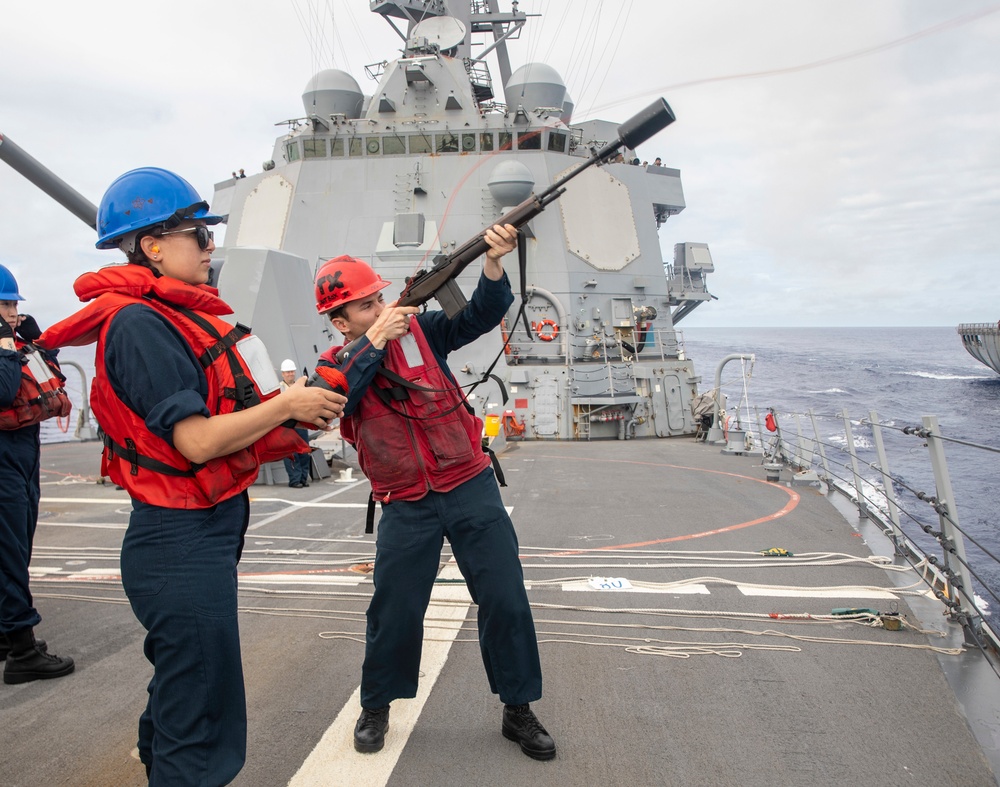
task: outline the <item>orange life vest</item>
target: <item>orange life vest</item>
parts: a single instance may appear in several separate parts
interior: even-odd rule
[[[156,277],[145,267],[129,264],[102,269],[79,277],[73,286],[81,299],[90,302],[77,313],[49,328],[38,341],[45,346],[84,345],[96,341],[96,374],[92,385],[91,406],[104,434],[105,450],[102,457],[102,473],[123,487],[134,498],[153,505],[185,509],[208,508],[245,490],[256,480],[260,463],[310,450],[293,429],[279,426],[249,447],[201,464],[193,464],[167,442],[149,431],[142,418],[121,401],[108,381],[104,358],[107,331],[116,312],[127,305],[139,303],[156,310],[174,325],[201,363],[209,386],[206,404],[211,415],[227,414],[260,403],[263,399],[246,363],[232,345],[249,334],[249,329],[227,323],[217,316],[233,312],[211,286],[191,285],[169,277]]]
[[[63,386],[65,379],[56,361],[33,344],[24,342],[16,337],[15,344],[21,363],[21,382],[11,406],[0,410],[0,430],[13,430],[33,425],[54,417],[67,417],[71,411],[71,402]]]

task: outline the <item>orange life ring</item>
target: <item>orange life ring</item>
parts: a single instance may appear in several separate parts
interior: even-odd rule
[[[546,319],[538,322],[534,327],[538,338],[543,341],[552,341],[558,334],[558,327],[555,321],[550,319]],[[549,333],[543,333],[542,328],[548,326],[552,331]]]

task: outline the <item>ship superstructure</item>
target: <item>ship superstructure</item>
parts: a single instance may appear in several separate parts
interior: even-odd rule
[[[312,360],[337,337],[311,306],[312,274],[323,260],[346,253],[365,260],[393,284],[386,297],[402,289],[405,279],[494,222],[511,207],[544,188],[615,137],[618,124],[601,120],[573,123],[573,102],[559,74],[546,64],[530,63],[511,71],[505,45],[528,20],[517,8],[502,14],[496,2],[439,2],[371,2],[371,10],[383,16],[405,40],[401,57],[365,68],[377,85],[368,96],[344,70],[326,70],[312,76],[303,94],[304,117],[289,121],[262,173],[217,184],[212,210],[229,215],[218,285],[241,319],[263,337],[273,356]],[[620,160],[588,169],[570,182],[564,195],[526,226],[527,271],[521,283],[515,254],[504,261],[516,292],[523,287],[525,315],[517,320],[519,297],[499,330],[451,356],[450,366],[463,387],[477,381],[500,354],[494,373],[510,394],[507,403],[493,378],[481,384],[469,398],[479,414],[502,418],[505,433],[530,439],[671,436],[696,431],[690,405],[698,379],[678,340],[671,311],[680,316],[710,297],[704,283],[713,266],[706,244],[678,243],[672,267],[663,264],[658,227],[685,207],[679,171],[668,167],[638,165],[634,150],[624,149]],[[483,57],[495,49],[503,83],[501,99]],[[470,266],[457,282],[467,294],[475,287],[479,265]],[[493,40],[475,56],[471,42],[484,35]]]

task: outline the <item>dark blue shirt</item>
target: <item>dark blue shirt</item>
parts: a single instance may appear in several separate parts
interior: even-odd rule
[[[207,379],[192,349],[168,319],[150,307],[140,304],[133,304],[120,309],[113,318],[107,333],[105,347],[105,363],[108,381],[116,394],[127,406],[143,419],[150,431],[173,446],[172,433],[175,424],[194,414],[211,416],[207,406],[208,386]]]
[[[18,354],[14,351],[0,348],[0,409],[5,409],[12,404],[20,386],[21,376],[21,365]]]

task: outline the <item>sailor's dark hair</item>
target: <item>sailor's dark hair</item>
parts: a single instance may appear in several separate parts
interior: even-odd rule
[[[346,306],[349,305],[345,303],[340,305],[326,313],[327,316],[331,321],[338,318],[345,318]]]
[[[163,275],[153,267],[152,263],[142,250],[141,241],[144,237],[150,236],[155,237],[165,228],[161,225],[157,225],[146,231],[141,233],[136,237],[134,249],[131,253],[125,253],[129,263],[141,266],[150,270],[158,277]]]

